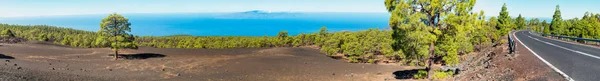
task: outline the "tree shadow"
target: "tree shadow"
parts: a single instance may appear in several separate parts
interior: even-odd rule
[[[16,59],[14,57],[5,55],[4,54],[0,54],[0,59]]]
[[[329,57],[333,59],[339,60],[344,58],[341,56],[327,56]]]
[[[411,69],[413,70],[408,70],[396,71],[392,73],[394,76],[394,78],[399,79],[412,79],[414,74],[417,74],[419,70],[427,70],[425,69]]]
[[[141,59],[156,58],[162,58],[167,56],[163,54],[147,53],[139,53],[137,54],[121,54],[120,53],[119,58],[123,58],[129,60]]]

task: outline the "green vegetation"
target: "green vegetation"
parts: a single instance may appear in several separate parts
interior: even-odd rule
[[[595,14],[587,12],[584,15],[581,19],[579,18],[575,18],[564,20],[561,18],[561,14],[558,4],[552,20],[549,25],[545,20],[541,22],[537,22],[540,20],[534,19],[530,20],[530,24],[529,25],[533,31],[548,35],[552,34],[553,35],[558,35],[575,37],[582,38],[596,39],[600,39],[600,14]]]
[[[556,6],[556,11],[554,13],[552,21],[550,25],[550,28],[549,28],[551,32],[551,34],[559,35],[563,33],[563,30],[562,32],[563,25],[561,24],[563,20],[562,21],[561,13],[559,7],[559,5]]]
[[[496,26],[496,29],[500,31],[496,32],[498,36],[499,35],[506,35],[509,31],[515,27],[510,16],[509,17],[509,13],[506,6],[506,2],[502,7],[501,11],[498,17],[498,22]]]
[[[163,36],[159,37],[151,36],[145,36],[137,39],[136,43],[141,46],[145,46],[161,48],[200,48],[215,49],[238,48],[249,48],[272,47],[284,47],[315,46],[319,46],[321,51],[331,56],[339,56],[346,57],[350,62],[365,63],[371,63],[377,60],[384,60],[388,59],[393,60],[400,60],[404,58],[403,55],[393,51],[390,45],[392,43],[391,36],[392,31],[387,31],[375,29],[372,29],[354,32],[327,32],[327,27],[322,27],[318,33],[305,34],[301,34],[294,36],[288,36],[286,31],[279,32],[277,36],[273,37],[264,36],[260,37],[244,36],[224,36],[220,37],[216,36]],[[384,56],[384,58],[375,58],[379,55]]]
[[[391,14],[390,23],[391,28],[393,31],[392,38],[394,39],[393,48],[405,56],[412,62],[425,63],[431,67],[433,59],[442,59],[445,65],[453,66],[459,63],[459,55],[466,54],[475,51],[475,47],[482,48],[480,47],[491,46],[493,40],[505,35],[509,30],[514,28],[513,23],[509,21],[512,20],[508,15],[506,7],[504,6],[498,20],[500,22],[485,22],[485,16],[483,16],[483,11],[476,13],[472,13],[472,8],[475,4],[475,0],[455,1],[457,0],[386,0],[385,2],[387,9]],[[490,23],[496,23],[496,31]],[[429,73],[430,75],[433,71],[431,69]]]
[[[587,13],[587,11],[581,19],[577,18],[570,19],[562,21],[558,21],[556,22],[561,22],[563,27],[559,29],[553,30],[556,31],[562,31],[561,33],[553,34],[556,35],[569,36],[574,37],[585,38],[596,39],[600,39],[600,14],[597,14]]]
[[[520,13],[519,15],[516,19],[516,22],[515,23],[517,27],[516,29],[522,30],[526,29],[526,22],[525,18],[522,17]]]
[[[26,26],[18,25],[0,24],[0,30],[5,31],[12,31],[12,32],[15,38],[16,37],[21,38],[29,40],[44,40],[58,44],[71,46],[78,47],[90,48],[91,47],[107,47],[104,45],[98,45],[93,43],[96,42],[96,38],[98,35],[94,32],[79,30],[68,28],[57,27],[53,26],[39,25]]]
[[[543,30],[543,34],[550,34],[550,26],[548,26],[547,22],[545,19],[542,23],[542,27],[541,27]]]
[[[435,79],[444,79],[453,75],[454,75],[454,71],[450,70],[446,71],[435,71],[433,77]]]
[[[0,37],[15,37],[15,36],[11,30],[2,30],[4,31],[0,32]]]
[[[382,60],[399,60],[404,59],[404,55],[398,52],[394,52],[391,46],[392,42],[391,35],[392,31],[384,31],[376,29],[369,29],[369,30],[354,32],[337,32],[329,34],[319,34],[323,36],[318,37],[322,42],[315,43],[321,46],[321,51],[331,56],[339,56],[336,54],[341,54],[341,56],[348,57],[351,62],[366,62],[371,59]],[[378,56],[382,56],[386,58],[376,58]]]
[[[422,79],[427,78],[428,74],[429,73],[425,70],[418,70],[418,72],[412,76],[414,77],[412,78],[418,79]]]
[[[102,45],[104,48],[107,44],[111,45],[107,47],[111,47],[115,52],[115,60],[119,59],[118,58],[118,50],[127,48],[132,49],[137,49],[137,45],[134,42],[135,38],[130,34],[127,33],[131,31],[129,20],[121,15],[114,13],[103,19],[102,20],[100,26],[101,27],[99,31],[98,30],[98,35],[95,41],[96,45]]]
[[[542,25],[539,19],[538,18],[534,18],[530,20],[529,20],[527,25],[529,28],[531,30],[535,32],[541,32],[543,30],[541,26]]]

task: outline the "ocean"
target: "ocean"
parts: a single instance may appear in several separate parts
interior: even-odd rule
[[[360,13],[342,12],[320,13],[315,12],[311,13],[279,13],[255,11],[248,11],[250,12],[228,13],[166,13],[156,14],[152,13],[122,14],[124,16],[132,23],[131,28],[132,29],[131,34],[142,36],[158,36],[181,35],[206,36],[275,36],[278,32],[286,30],[291,35],[296,35],[302,33],[313,33],[318,31],[322,26],[326,26],[330,32],[345,31],[356,31],[370,29],[370,28],[387,30],[389,27],[388,23],[389,17],[389,13]],[[99,25],[102,18],[108,16],[108,14],[95,14],[93,15],[79,15],[57,16],[18,17],[0,18],[0,23],[26,25],[47,25],[72,28],[77,29],[91,31],[97,31],[100,29]]]

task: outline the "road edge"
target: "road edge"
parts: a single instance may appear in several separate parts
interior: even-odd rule
[[[563,72],[561,71],[550,63],[544,59],[532,50],[526,45],[519,40],[518,36],[515,35],[516,32],[522,32],[520,31],[515,31],[510,33],[515,37],[517,41],[531,52],[539,59],[543,61],[546,65],[550,66],[550,68],[551,68],[555,71],[557,72],[564,77],[565,77],[566,80],[570,81],[574,81],[574,80]]]

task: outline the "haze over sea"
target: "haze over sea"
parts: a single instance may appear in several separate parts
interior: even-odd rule
[[[287,12],[272,12],[256,10],[252,11],[227,13],[164,13],[158,14],[154,13],[122,14],[130,20],[132,30],[131,34],[142,36],[158,36],[181,35],[208,36],[274,36],[279,32],[285,30],[291,35],[296,35],[302,33],[310,33],[317,32],[322,26],[326,26],[330,32],[343,31],[353,31],[364,30],[372,28],[379,29],[389,29],[388,23],[389,17],[389,13],[373,13],[351,12],[309,12],[305,13]],[[98,31],[101,19],[109,15],[107,14],[96,14],[92,15],[78,15],[56,16],[19,17],[0,18],[0,23],[26,25],[46,25],[72,28],[90,31]]]

